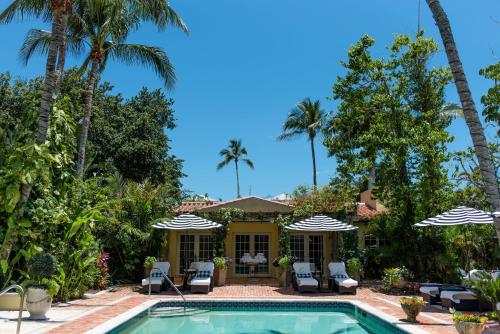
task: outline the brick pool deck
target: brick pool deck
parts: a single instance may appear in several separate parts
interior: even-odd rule
[[[274,281],[246,285],[242,284],[229,284],[223,287],[217,287],[210,294],[186,294],[187,300],[211,299],[209,300],[226,299],[255,300],[260,299],[311,300],[333,299],[338,300],[352,300],[361,302],[397,319],[404,320],[405,315],[399,304],[399,296],[382,293],[375,284],[358,288],[358,295],[340,295],[329,292],[324,292],[312,294],[304,294],[298,293],[289,288],[282,288],[276,285]],[[152,300],[176,300],[180,298],[172,292],[165,292],[148,296],[140,292],[137,286],[123,286],[96,294],[87,299],[77,300],[64,304],[54,305],[53,310],[80,311],[80,313],[64,322],[49,329],[44,333],[61,334],[68,334],[83,333],[96,327],[137,306]],[[451,316],[448,311],[433,307],[426,307],[418,317],[419,324],[409,325],[405,329],[417,328],[433,334],[440,334],[457,333],[452,324]],[[498,326],[490,325],[489,329],[482,333],[500,333]]]

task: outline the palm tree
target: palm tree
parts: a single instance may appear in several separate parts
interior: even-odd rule
[[[252,161],[246,158],[247,154],[246,148],[242,147],[241,140],[231,139],[227,148],[222,149],[218,154],[225,159],[217,165],[217,170],[221,169],[232,161],[234,161],[235,165],[237,185],[237,198],[241,197],[240,193],[239,174],[239,169],[238,165],[239,161],[242,161],[252,169],[254,169],[254,165]]]
[[[296,107],[291,110],[288,115],[283,126],[283,132],[276,138],[280,141],[291,139],[291,138],[305,134],[310,142],[313,168],[313,184],[315,191],[317,188],[317,179],[316,164],[314,140],[316,136],[322,129],[324,121],[324,110],[321,108],[319,100],[312,102],[309,97],[296,104]]]
[[[438,27],[445,49],[448,60],[454,79],[457,90],[462,106],[463,115],[469,130],[477,157],[486,192],[489,198],[490,204],[494,211],[500,211],[500,194],[498,182],[490,151],[489,151],[483,127],[477,111],[454,39],[450,23],[448,18],[441,5],[439,0],[425,0],[433,15],[435,22]],[[500,245],[500,216],[494,218],[498,242]]]
[[[82,178],[85,164],[86,146],[91,115],[94,90],[100,74],[104,71],[109,57],[127,64],[140,64],[154,69],[157,75],[163,79],[166,87],[171,89],[175,81],[175,71],[166,54],[163,50],[157,47],[137,44],[129,44],[123,43],[130,32],[138,23],[140,18],[135,11],[131,12],[129,6],[124,6],[122,1],[98,0],[83,2],[76,10],[69,22],[69,35],[66,39],[71,50],[76,52],[88,46],[89,51],[79,71],[80,75],[87,72],[87,85],[84,97],[84,112],[78,149],[77,166],[77,176]],[[43,51],[51,39],[50,33],[32,29],[28,34],[21,50],[22,58],[26,61],[37,51]]]
[[[12,0],[8,6],[0,13],[0,23],[6,24],[11,22],[16,17],[23,18],[27,16],[41,17],[46,21],[51,21],[51,37],[44,46],[47,55],[45,78],[39,112],[36,133],[36,143],[40,145],[46,140],[53,99],[59,91],[61,77],[64,69],[66,54],[66,37],[65,33],[68,21],[73,12],[74,0]],[[153,22],[161,31],[170,25],[179,27],[187,33],[188,29],[182,20],[169,5],[166,0],[116,0],[127,4],[140,20]],[[25,203],[29,198],[32,188],[32,184],[24,184],[21,188],[21,204]],[[86,0],[78,1],[84,4]]]

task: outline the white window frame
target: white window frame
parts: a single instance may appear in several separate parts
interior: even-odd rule
[[[326,245],[328,237],[328,235],[320,233],[308,232],[295,232],[290,234],[290,236],[302,236],[304,239],[304,261],[306,262],[310,262],[311,260],[309,254],[310,254],[309,250],[310,242],[309,237],[314,236],[321,236],[322,238],[322,250],[323,258],[325,258],[326,254]]]

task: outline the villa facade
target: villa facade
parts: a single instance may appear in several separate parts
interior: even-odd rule
[[[249,253],[252,257],[261,252],[268,261],[251,269],[255,277],[275,277],[277,272],[270,262],[279,255],[279,225],[274,222],[278,215],[287,215],[292,213],[293,207],[288,202],[271,200],[253,196],[225,202],[202,201],[198,202],[184,202],[176,209],[176,213],[200,213],[215,212],[223,208],[234,208],[241,209],[244,213],[244,217],[229,224],[229,230],[226,238],[225,255],[234,261],[228,272],[228,278],[247,278],[250,270],[248,266],[239,262],[244,254]],[[171,265],[171,275],[180,277],[191,261],[204,261],[213,258],[212,230],[170,230],[168,234],[165,256]],[[290,239],[291,253],[302,261],[314,262],[317,268],[326,268],[328,263],[337,258],[338,246],[341,232],[314,232],[290,231]],[[357,227],[358,238],[360,247],[376,247],[381,241],[367,234],[367,227],[369,220],[385,209],[371,199],[370,192],[361,193],[361,201],[357,206],[356,214],[348,220]]]

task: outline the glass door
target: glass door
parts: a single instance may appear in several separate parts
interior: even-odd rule
[[[179,273],[183,273],[184,269],[189,268],[190,264],[195,260],[195,235],[180,235],[180,241],[179,264]]]
[[[234,239],[235,269],[235,274],[240,275],[245,275],[249,274],[249,267],[240,262],[245,252],[248,253],[254,258],[258,253],[262,253],[267,260],[265,264],[260,264],[255,267],[255,274],[269,274],[270,248],[270,236],[267,234],[237,234]]]
[[[240,261],[244,254],[245,253],[250,253],[250,235],[243,235],[239,234],[235,236],[235,274],[240,274],[247,275],[249,272],[249,268],[241,263]]]
[[[312,235],[310,236],[309,237],[309,260],[310,262],[315,264],[316,268],[317,269],[322,270],[323,264],[323,236],[321,235]]]

